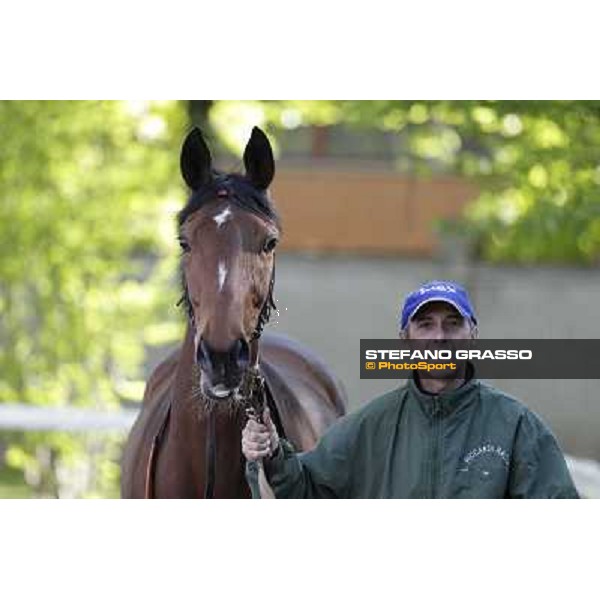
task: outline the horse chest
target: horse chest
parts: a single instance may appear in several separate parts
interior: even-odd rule
[[[154,498],[204,498],[209,474],[208,453],[208,433],[207,420],[197,415],[190,415],[178,420],[175,413],[157,453],[154,480]],[[244,473],[245,464],[240,450],[241,444],[240,422],[225,413],[216,419],[214,441],[215,462],[213,498],[245,498],[250,496]]]

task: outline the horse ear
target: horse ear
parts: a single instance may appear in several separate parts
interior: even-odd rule
[[[268,188],[273,179],[275,172],[275,167],[273,154],[270,142],[263,131],[257,127],[253,127],[252,134],[244,152],[243,159],[247,175],[253,185],[259,189],[264,190]]]
[[[180,159],[180,167],[183,178],[191,190],[195,191],[209,182],[212,176],[211,165],[212,160],[210,152],[200,129],[195,126],[186,137],[182,147]]]

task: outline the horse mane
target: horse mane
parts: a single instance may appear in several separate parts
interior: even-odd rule
[[[241,208],[259,215],[274,223],[281,230],[280,218],[271,200],[265,191],[257,189],[244,175],[237,173],[225,173],[213,170],[213,175],[210,182],[192,193],[183,209],[177,215],[178,228],[180,228],[190,215],[216,199],[220,193],[226,192],[226,199]]]

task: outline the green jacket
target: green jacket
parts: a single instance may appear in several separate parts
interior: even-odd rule
[[[421,392],[412,378],[405,386],[385,394],[336,422],[324,435],[314,450],[296,454],[290,444],[283,440],[276,455],[265,462],[265,472],[277,498],[579,498],[555,437],[545,424],[520,402],[483,382],[472,379],[458,389],[435,396]],[[258,497],[255,463],[248,463],[247,476],[254,497]]]

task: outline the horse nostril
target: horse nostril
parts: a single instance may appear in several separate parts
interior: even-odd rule
[[[196,353],[196,361],[201,370],[208,376],[210,381],[214,384],[220,383],[232,388],[238,386],[243,372],[248,366],[250,358],[249,345],[244,339],[240,338],[233,343],[227,351],[215,351],[203,338],[199,342]]]
[[[245,339],[240,339],[236,341],[235,347],[237,362],[240,368],[244,369],[248,366],[249,362],[249,346]]]
[[[206,344],[202,338],[198,345],[196,355],[196,360],[201,369],[206,371],[210,365],[209,351]]]

